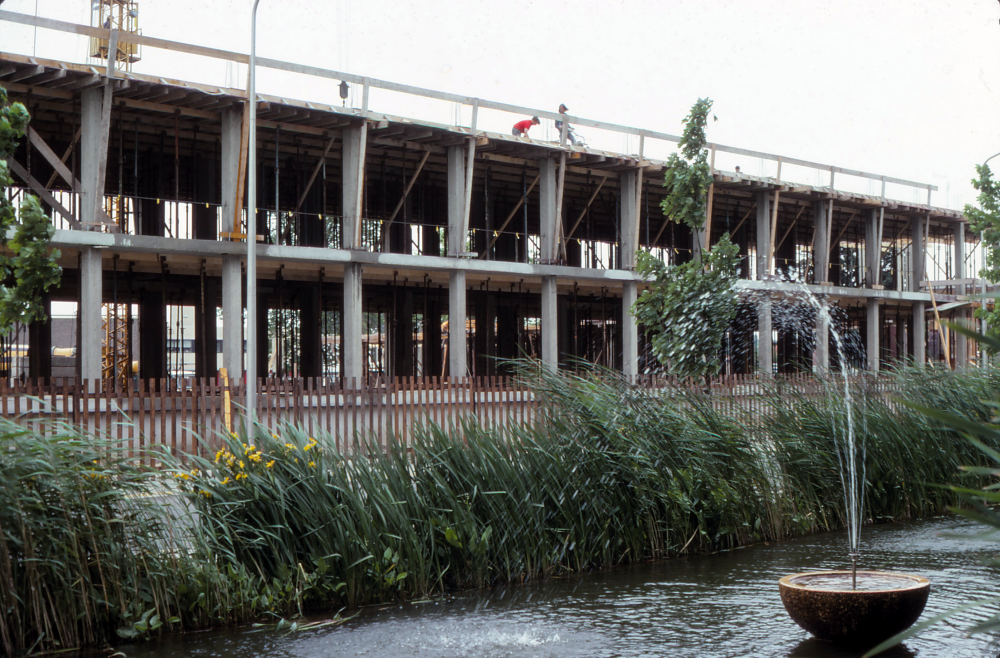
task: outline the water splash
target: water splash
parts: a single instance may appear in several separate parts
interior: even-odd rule
[[[849,542],[849,557],[855,574],[860,556],[861,527],[863,519],[866,445],[863,432],[860,439],[857,431],[851,377],[861,370],[852,364],[859,361],[855,356],[861,351],[855,341],[849,340],[831,313],[831,307],[815,294],[801,281],[785,281],[793,286],[784,290],[773,300],[770,293],[756,292],[746,295],[745,300],[758,306],[766,299],[772,310],[772,320],[777,326],[791,330],[801,337],[815,349],[817,328],[822,324],[827,327],[837,354],[843,391],[844,411],[842,415],[832,410],[834,446],[838,460],[838,473],[843,491]],[[831,376],[831,369],[815,368],[821,377]],[[830,397],[831,404],[835,404],[836,397]],[[820,348],[825,350],[829,347],[825,345]],[[856,576],[853,580],[856,588]]]

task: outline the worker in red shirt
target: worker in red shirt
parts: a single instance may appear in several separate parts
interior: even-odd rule
[[[515,136],[527,136],[528,130],[534,125],[540,124],[540,120],[536,115],[530,119],[523,120],[514,124],[512,134]]]

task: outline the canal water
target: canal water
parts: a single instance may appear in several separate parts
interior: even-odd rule
[[[840,658],[859,654],[841,651],[812,639],[788,618],[779,599],[777,580],[784,575],[808,570],[846,568],[849,539],[844,531],[714,554],[596,572],[537,585],[509,587],[465,593],[432,602],[366,608],[341,626],[292,634],[240,631],[190,633],[156,643],[117,647],[126,657],[171,658],[178,656],[227,657],[349,658],[355,656],[387,658],[565,658],[668,657],[672,658],[785,657]],[[932,581],[931,595],[922,620],[969,601],[996,595],[1000,572],[980,563],[998,552],[1000,545],[975,538],[983,529],[955,516],[863,528],[863,568],[894,570],[924,575]],[[927,630],[886,655],[895,658],[908,656],[970,658],[997,657],[1000,641],[988,635],[967,636],[961,631],[983,617],[969,613]]]

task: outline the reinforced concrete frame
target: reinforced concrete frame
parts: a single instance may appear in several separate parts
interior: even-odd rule
[[[819,313],[811,348],[792,341],[772,315],[773,301],[803,285],[856,326],[867,348],[863,366],[872,371],[896,361],[928,362],[928,333],[940,337],[941,329],[929,312],[935,303],[951,319],[970,321],[965,262],[968,238],[961,212],[930,206],[931,185],[711,143],[713,164],[716,151],[777,161],[778,176],[764,177],[714,170],[707,227],[700,236],[669,222],[658,212],[664,162],[643,157],[643,140],[677,141],[674,135],[571,116],[572,124],[634,135],[641,141],[639,154],[617,153],[476,130],[476,112],[488,109],[567,120],[557,114],[261,58],[257,65],[361,85],[361,109],[257,94],[258,214],[246,227],[247,94],[231,89],[0,52],[0,85],[30,109],[36,144],[24,144],[14,158],[24,190],[47,194],[67,277],[52,299],[80,302],[79,377],[100,377],[101,303],[109,300],[104,282],[115,258],[128,264],[140,303],[139,342],[164,343],[165,302],[196,305],[196,276],[222,292],[209,296],[222,315],[221,364],[237,378],[251,357],[267,373],[269,309],[299,309],[301,327],[298,372],[360,379],[374,375],[500,375],[505,360],[531,354],[553,369],[580,358],[619,369],[631,378],[652,369],[644,334],[628,311],[647,283],[634,272],[636,249],[650,249],[673,264],[683,262],[729,233],[745,258],[739,286],[759,298],[755,323],[733,329],[757,345],[755,358],[726,362],[727,372],[831,369],[829,328]],[[386,89],[468,105],[474,112],[471,126],[453,126],[382,114],[368,107],[368,89]],[[1,20],[243,63],[245,55],[0,11]],[[258,234],[258,318],[243,318],[244,239]],[[829,172],[829,186],[804,185],[781,179],[781,163]],[[881,181],[882,196],[851,193],[833,187],[837,174]],[[952,354],[943,354],[935,337],[932,358],[964,365],[971,360],[965,339],[951,339]],[[886,182],[927,191],[927,204],[886,199]],[[256,322],[263,346],[257,355],[244,354],[243,323]],[[151,347],[139,369],[151,378],[168,376]],[[218,360],[202,358],[197,376],[213,376]],[[939,258],[927,269],[930,244]]]

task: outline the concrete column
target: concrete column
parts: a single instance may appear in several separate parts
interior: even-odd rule
[[[223,312],[223,365],[226,369],[229,378],[238,379],[242,377],[244,370],[244,325],[242,295],[242,257],[229,255],[223,257],[222,268],[222,300],[221,304]]]
[[[770,245],[771,201],[770,192],[757,192],[756,197],[756,225],[757,229],[756,252],[756,273],[758,279],[764,279],[768,273]]]
[[[773,374],[773,354],[772,331],[771,301],[768,297],[760,301],[757,308],[758,316],[758,373],[769,376]]]
[[[920,290],[921,283],[925,277],[925,258],[924,229],[927,219],[923,216],[916,216],[911,219],[911,233],[909,290],[915,292]],[[924,365],[926,361],[926,343],[925,302],[913,302],[913,360],[918,365]]]
[[[913,330],[910,339],[912,342],[912,350],[913,360],[915,364],[922,365],[926,364],[926,341],[925,302],[914,302],[912,306],[913,310],[913,318],[912,322]]]
[[[621,268],[627,270],[633,270],[636,263],[635,253],[638,248],[638,241],[640,221],[638,187],[640,180],[640,170],[629,170],[621,172]],[[695,236],[695,243],[700,239]]]
[[[362,335],[363,329],[362,290],[362,266],[357,263],[347,263],[344,268],[343,311],[343,358],[342,375],[350,385],[352,380],[360,381],[363,375],[363,366],[364,360]]]
[[[630,380],[634,380],[635,376],[639,374],[638,369],[638,325],[630,310],[637,298],[637,283],[633,281],[625,281],[623,288],[623,307],[622,311],[623,347],[622,367],[624,375]]]
[[[915,292],[920,291],[922,282],[925,277],[925,253],[924,234],[926,218],[923,216],[916,216],[911,219],[910,275],[909,290]]]
[[[823,310],[817,313],[815,328],[815,342],[813,356],[813,372],[819,374],[825,374],[829,372],[830,362],[830,328],[828,318],[827,320],[829,304],[826,299],[820,299],[819,302]]]
[[[553,158],[547,158],[540,161],[540,178],[539,182],[540,200],[540,257],[545,264],[556,262],[558,255],[558,245],[556,207],[557,209],[557,161]]]
[[[364,156],[365,141],[362,136],[367,129],[366,121],[358,124],[353,124],[343,130],[342,176],[342,248],[356,248],[360,246],[360,231],[359,218],[361,210],[357,203],[360,188],[363,184],[362,160]],[[358,278],[360,286],[360,271]]]
[[[881,289],[881,244],[882,240],[880,216],[881,212],[877,209],[871,209],[866,217],[865,234],[865,287]]]
[[[80,315],[80,330],[78,351],[80,355],[80,377],[85,380],[99,380],[102,375],[102,357],[101,352],[103,340],[102,327],[102,260],[100,250],[92,247],[82,247],[81,251],[80,266],[80,291],[78,311]],[[80,208],[86,207],[83,203]]]
[[[870,298],[867,301],[866,332],[866,341],[867,367],[870,372],[875,373],[879,372],[880,352],[880,332],[881,326],[878,300]]]
[[[101,128],[103,97],[104,90],[102,86],[83,91],[81,95],[81,128],[80,157],[81,169],[80,221],[87,227],[99,221],[95,215],[97,199],[101,196],[103,191],[97,189],[101,142]]]
[[[954,258],[955,264],[953,278],[958,279],[965,278],[965,224],[961,223],[954,226]],[[956,332],[954,340],[955,344],[955,367],[963,367],[969,364],[969,343],[966,337]],[[957,311],[955,315],[957,324],[967,327],[971,325],[969,312],[963,307]],[[966,286],[962,285],[958,289],[959,294],[966,293]]]
[[[832,209],[832,201],[814,201],[813,206],[813,214],[815,229],[815,237],[813,253],[813,282],[817,284],[830,283],[830,269]]]
[[[225,255],[222,260],[223,359],[223,365],[230,379],[241,379],[244,372],[244,329],[242,275],[242,260],[241,256]],[[229,232],[236,230],[235,220],[237,212],[243,208],[243,198],[237,199],[239,161],[241,145],[242,111],[230,111],[222,113],[221,140],[221,188],[222,196],[221,223],[222,231]]]
[[[556,277],[547,276],[542,278],[541,295],[541,342],[542,360],[544,364],[553,370],[558,369],[558,314]]]
[[[467,237],[464,231],[465,189],[465,154],[467,150],[465,146],[457,145],[448,148],[447,172],[447,215],[448,225],[447,240],[448,256],[455,256],[466,252]]]
[[[766,279],[768,272],[770,246],[771,198],[769,192],[760,192],[756,194],[757,222],[757,239],[756,246],[757,254],[756,271],[758,279]],[[773,371],[773,357],[771,302],[769,298],[763,296],[758,305],[758,372],[767,376],[771,375]]]
[[[462,378],[468,376],[467,359],[466,320],[466,273],[462,271],[453,271],[449,273],[448,346],[448,362],[450,377],[455,378]]]

